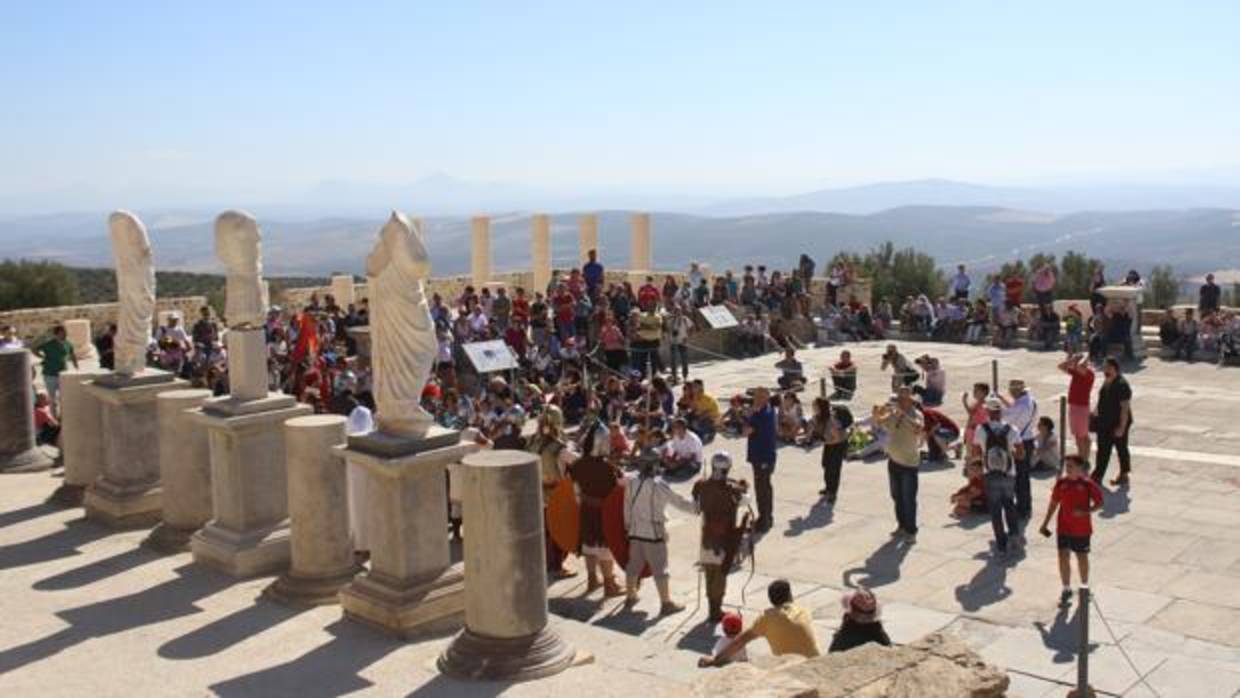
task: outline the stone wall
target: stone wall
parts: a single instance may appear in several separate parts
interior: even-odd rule
[[[118,303],[104,303],[46,308],[24,309],[0,312],[0,325],[13,324],[18,336],[28,341],[47,335],[53,326],[74,319],[90,320],[93,334],[98,335],[107,325],[116,322]],[[198,317],[199,309],[208,304],[205,296],[157,298],[157,314],[168,311],[179,312],[183,318],[191,321]]]

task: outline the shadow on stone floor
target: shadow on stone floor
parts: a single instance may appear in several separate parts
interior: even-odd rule
[[[41,580],[34,584],[33,588],[40,591],[56,591],[83,587],[159,559],[159,555],[140,547],[135,547],[107,558],[93,562]]]
[[[605,601],[602,597],[592,598],[580,596],[563,596],[548,599],[549,612],[557,616],[567,619],[582,622],[588,622],[604,605]]]
[[[196,602],[235,584],[237,580],[193,564],[187,564],[175,570],[177,577],[138,592],[63,611],[55,615],[69,625],[54,634],[0,652],[0,674],[52,656],[64,650],[86,641],[200,612]]]
[[[1114,518],[1120,515],[1129,513],[1131,506],[1131,498],[1129,489],[1126,485],[1110,490],[1103,488],[1104,495],[1103,508],[1098,514],[1099,518],[1108,519]]]
[[[375,632],[356,623],[341,619],[324,628],[333,637],[325,643],[288,662],[211,685],[209,690],[224,698],[294,696],[298,698],[322,698],[338,696],[372,687],[373,683],[360,676],[361,671],[405,645],[402,641]],[[231,621],[239,629],[255,621],[251,619]]]
[[[1008,568],[1013,562],[1002,560],[993,555],[981,554],[986,562],[969,581],[955,587],[955,598],[963,610],[974,613],[985,607],[1002,601],[1010,597],[1012,592],[1006,581]]]
[[[619,606],[592,621],[592,625],[630,635],[635,637],[640,635],[660,620],[659,616],[652,616],[644,610],[630,609],[625,609],[621,602]]]
[[[905,558],[913,547],[901,538],[891,538],[867,557],[862,566],[847,569],[842,574],[842,583],[845,588],[854,588],[860,585],[871,589],[894,583],[900,579],[900,568]]]
[[[293,618],[306,610],[289,607],[259,597],[252,605],[246,606],[226,616],[169,641],[159,647],[157,654],[164,659],[196,659],[219,653],[240,642]]]
[[[405,698],[440,698],[444,696],[452,696],[456,698],[493,698],[502,694],[515,684],[508,682],[474,682],[462,681],[438,674],[434,678],[408,694]]]
[[[715,630],[715,625],[707,622],[698,622],[680,637],[676,644],[677,649],[685,650],[704,655],[710,654],[716,641]]]
[[[783,535],[787,537],[796,537],[807,531],[828,526],[834,520],[834,507],[827,504],[823,499],[811,505],[808,515],[799,515],[789,520]]]
[[[10,569],[54,560],[80,554],[79,547],[111,535],[113,532],[84,518],[66,521],[63,529],[26,541],[0,547],[0,570]]]
[[[1054,652],[1052,660],[1055,664],[1075,662],[1080,646],[1080,620],[1081,608],[1077,608],[1071,619],[1069,619],[1070,608],[1065,607],[1058,610],[1050,628],[1043,621],[1037,621],[1032,624],[1038,632],[1045,647]],[[1098,647],[1098,643],[1091,642],[1089,646],[1091,652]]]
[[[2,528],[20,523],[47,515],[62,511],[62,507],[57,506],[46,502],[41,503],[13,510],[0,513],[0,528]]]

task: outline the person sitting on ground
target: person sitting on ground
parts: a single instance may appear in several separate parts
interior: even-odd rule
[[[989,324],[990,312],[985,300],[979,297],[969,312],[964,339],[965,343],[976,344],[980,342],[983,333]]]
[[[892,391],[896,392],[903,386],[910,386],[917,382],[919,374],[910,361],[900,352],[895,344],[888,344],[882,359],[881,370],[886,370],[889,366],[892,371]]]
[[[1199,324],[1194,316],[1194,310],[1190,308],[1185,310],[1185,318],[1178,323],[1178,339],[1175,345],[1175,359],[1185,358],[1189,363],[1193,363],[1193,355],[1197,349]]]
[[[913,388],[914,393],[919,396],[925,405],[933,407],[942,404],[946,386],[946,374],[937,358],[925,354],[915,360],[915,364],[923,370],[925,385],[918,385]]]
[[[720,624],[720,633],[712,650],[709,658],[703,658],[714,666],[723,666],[730,663],[749,661],[747,651],[744,647],[731,654],[725,659],[719,659],[726,649],[734,642],[741,633],[743,626],[743,620],[737,612],[728,612],[723,615]]]
[[[830,369],[834,391],[831,396],[831,400],[842,400],[847,401],[851,400],[857,389],[857,369],[851,358],[851,352],[847,350],[842,350],[838,361],[833,364]]]
[[[701,469],[703,457],[703,447],[701,439],[694,433],[688,429],[686,420],[681,417],[672,422],[670,438],[665,445],[662,457],[664,472],[670,474],[681,474],[694,473]]]
[[[801,362],[796,359],[796,350],[790,347],[785,350],[784,358],[779,361],[774,366],[782,371],[778,381],[779,387],[784,390],[798,389],[804,386],[805,378]]]
[[[782,396],[778,408],[778,435],[780,440],[789,443],[796,443],[804,426],[804,414],[802,406],[795,393],[787,390]]]
[[[949,500],[953,505],[952,516],[956,518],[964,518],[972,514],[983,514],[987,512],[982,462],[980,458],[971,458],[965,467],[966,485],[953,493]]]
[[[771,606],[746,630],[716,656],[699,659],[699,667],[721,666],[745,648],[748,643],[760,637],[766,639],[774,656],[797,655],[808,658],[821,656],[812,622],[812,615],[808,610],[794,604],[789,581],[780,578],[768,585],[768,596]]]
[[[726,433],[732,436],[738,436],[741,432],[746,419],[748,409],[746,403],[744,395],[737,394],[732,396],[729,402],[729,406],[722,418],[723,427]]]
[[[1035,436],[1033,453],[1030,464],[1030,470],[1036,470],[1043,467],[1053,470],[1058,471],[1060,467],[1060,457],[1058,439],[1054,432],[1055,426],[1051,417],[1043,416],[1038,419]]]
[[[717,431],[720,420],[720,411],[717,399],[705,392],[704,384],[701,379],[696,379],[690,382],[693,386],[691,400],[686,401],[688,409],[686,416],[689,428],[697,434],[704,443],[709,442]]]
[[[831,407],[828,399],[824,397],[818,397],[813,400],[813,414],[807,422],[803,436],[796,444],[803,447],[811,447],[827,438],[829,427],[830,411]]]
[[[41,391],[36,394],[34,409],[34,424],[36,432],[36,445],[56,445],[62,427],[53,414],[50,400],[47,393]]]
[[[1159,339],[1162,346],[1168,349],[1174,350],[1177,346],[1179,342],[1179,323],[1175,317],[1172,309],[1169,306],[1163,310],[1163,316],[1159,326]]]
[[[870,643],[876,643],[883,646],[891,646],[891,641],[880,620],[881,610],[876,598],[870,590],[861,587],[845,595],[840,600],[845,612],[839,629],[835,632],[828,653],[843,652]]]

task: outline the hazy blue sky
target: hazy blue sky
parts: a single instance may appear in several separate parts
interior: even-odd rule
[[[609,188],[676,193],[774,193],[893,178],[945,177],[997,182],[1119,175],[1208,177],[1240,171],[1240,2],[993,2],[708,2],[275,2],[14,1],[0,8],[0,190],[9,195],[78,186],[106,191],[213,192],[279,199],[327,178],[402,183],[430,173],[584,191]]]

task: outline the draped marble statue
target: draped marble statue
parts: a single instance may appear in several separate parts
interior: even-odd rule
[[[152,324],[156,306],[155,295],[156,285],[151,245],[144,224],[134,215],[126,211],[116,211],[109,216],[109,226],[116,271],[118,298],[117,332],[114,340],[115,372],[123,376],[132,376],[146,367],[146,354],[151,338]]]
[[[266,293],[261,275],[261,233],[255,219],[247,213],[231,210],[218,215],[215,225],[215,247],[217,256],[226,268],[226,300],[225,317],[228,327],[236,329],[259,328],[264,325],[266,310]]]
[[[387,435],[418,438],[425,437],[434,419],[420,405],[421,394],[432,368],[437,352],[437,341],[423,283],[430,275],[430,263],[423,240],[422,230],[402,214],[395,211],[380,231],[379,239],[367,260],[369,311],[372,345],[373,384],[377,411],[378,430]]]

